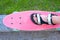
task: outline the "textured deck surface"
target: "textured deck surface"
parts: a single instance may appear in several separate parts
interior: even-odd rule
[[[16,31],[12,29],[8,28],[4,25],[3,24],[2,22],[3,18],[7,15],[0,15],[0,40],[60,40],[60,33],[56,31],[40,31],[32,32],[20,31]],[[15,31],[15,32],[14,33],[14,31]]]

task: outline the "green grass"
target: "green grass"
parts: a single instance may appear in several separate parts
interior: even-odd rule
[[[19,11],[32,10],[37,10],[50,11],[56,11],[60,10],[60,0],[0,0],[0,14],[9,14],[15,11]]]

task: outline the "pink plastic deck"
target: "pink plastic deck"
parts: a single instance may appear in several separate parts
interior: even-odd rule
[[[37,31],[50,29],[56,28],[60,28],[60,24],[52,25],[43,24],[41,25],[37,25],[32,22],[31,17],[30,19],[31,14],[36,13],[38,13],[44,15],[48,15],[50,13],[56,14],[60,16],[59,12],[53,12],[43,11],[39,11],[33,10],[35,11],[26,11],[18,12],[11,14],[7,15],[3,20],[3,24],[10,28],[21,30],[28,31]]]

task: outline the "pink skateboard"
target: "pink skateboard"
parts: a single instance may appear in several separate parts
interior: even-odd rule
[[[10,28],[15,29],[26,31],[36,31],[45,30],[49,29],[60,28],[60,24],[53,25],[49,25],[45,24],[39,25],[34,24],[31,19],[31,14],[36,13],[44,15],[48,15],[49,13],[56,14],[59,16],[60,16],[60,12],[53,12],[43,11],[39,11],[33,10],[35,11],[26,11],[18,12],[11,14],[7,15],[3,20],[3,24]]]

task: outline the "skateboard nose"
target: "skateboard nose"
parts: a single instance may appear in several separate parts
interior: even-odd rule
[[[13,22],[9,23],[12,25],[14,25],[17,21],[18,26],[19,25],[21,24],[21,18],[23,17],[19,16],[15,19],[15,17],[11,17],[11,19],[10,17],[11,21],[14,20],[15,22],[15,23]]]

